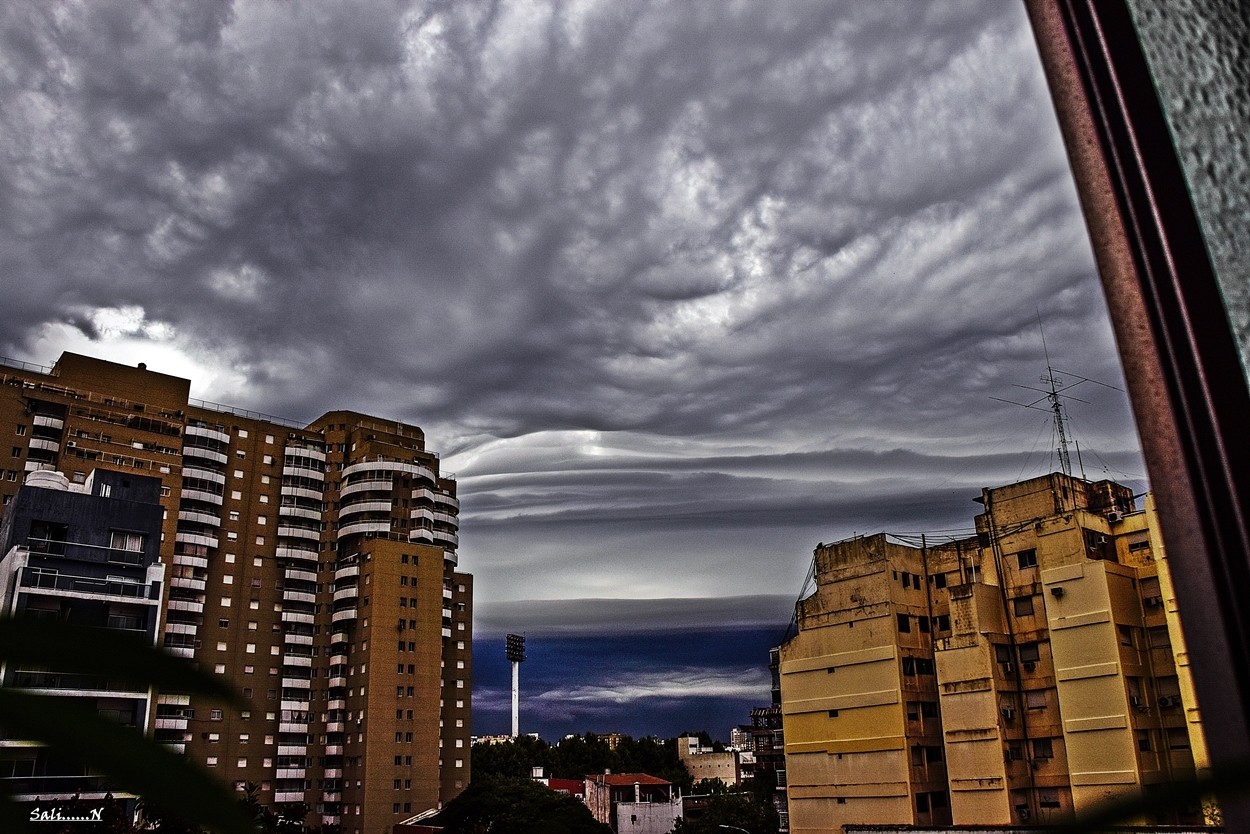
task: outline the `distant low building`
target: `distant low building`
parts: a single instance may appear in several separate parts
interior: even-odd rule
[[[584,781],[585,801],[596,820],[609,824],[616,834],[667,834],[673,827],[680,814],[680,800],[675,797],[672,784],[666,780],[646,774],[636,773],[611,774],[611,773],[587,775]]]
[[[741,781],[740,759],[738,751],[730,750],[717,751],[711,747],[701,745],[697,736],[685,736],[677,739],[676,744],[679,759],[685,767],[695,783],[707,779],[718,780],[728,787],[738,786]]]

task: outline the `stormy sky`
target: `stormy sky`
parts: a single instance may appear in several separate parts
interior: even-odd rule
[[[4,289],[0,355],[48,365],[65,349],[190,377],[194,396],[304,421],[343,407],[417,423],[458,480],[462,504],[461,565],[475,574],[483,635],[514,628],[568,637],[679,627],[694,603],[705,624],[758,625],[758,611],[786,620],[816,543],[867,531],[952,532],[970,526],[978,490],[1055,468],[1047,414],[998,401],[1034,402],[1047,359],[1075,382],[1069,409],[1087,474],[1145,484],[1120,369],[1066,161],[1023,8],[1016,2],[734,2],[730,0],[322,2],[312,0],[19,2],[0,4],[0,266]]]

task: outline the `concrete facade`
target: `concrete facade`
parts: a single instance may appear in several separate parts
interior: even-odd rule
[[[375,832],[449,799],[468,784],[470,752],[472,577],[457,570],[458,514],[454,480],[442,473],[419,428],[350,411],[334,411],[307,425],[188,398],[189,380],[67,353],[52,367],[0,366],[0,431],[14,439],[0,488],[5,511],[25,473],[59,469],[74,483],[101,469],[156,477],[164,516],[159,557],[169,573],[159,642],[225,676],[243,693],[251,708],[238,715],[180,696],[160,696],[150,728],[159,739],[238,784],[258,784],[261,802],[278,810],[306,808],[312,824],[339,825],[345,834]]]
[[[1063,822],[1098,802],[1190,774],[1205,764],[1205,750],[1181,630],[1151,503],[1140,507],[1129,489],[1108,481],[1092,482],[1056,474],[982,492],[975,538],[917,547],[876,535],[816,548],[817,591],[798,605],[798,634],[782,647],[782,696],[792,831],[831,831],[846,825],[1016,825]],[[1199,809],[1184,809],[1175,822],[1201,822]]]
[[[120,630],[155,645],[158,635],[164,591],[164,566],[159,561],[161,515],[159,479],[114,472],[91,472],[80,485],[55,472],[33,472],[7,507],[0,533],[0,613]],[[14,735],[21,727],[5,727],[0,738],[0,787],[16,801],[84,799],[100,800],[111,790],[106,780],[48,754],[47,750]],[[53,659],[37,668],[5,663],[1,685],[84,702],[126,726],[150,727],[155,704],[152,692],[59,668]],[[131,798],[126,794],[113,791],[117,798]]]

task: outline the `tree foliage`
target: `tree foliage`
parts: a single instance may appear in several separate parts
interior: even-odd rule
[[[472,783],[439,813],[434,823],[443,826],[445,834],[582,834],[611,834],[611,827],[595,820],[587,807],[575,798],[555,792],[540,783],[527,778],[481,779],[476,773]]]
[[[771,804],[761,803],[750,793],[716,793],[708,798],[706,807],[697,817],[693,814],[678,820],[671,834],[726,834],[721,825],[743,829],[751,834],[777,834],[779,827],[779,818]]]
[[[499,744],[477,744],[472,749],[472,767],[475,781],[479,778],[529,778],[534,767],[542,767],[547,776],[576,779],[610,770],[614,773],[645,773],[665,779],[684,791],[690,789],[691,777],[678,757],[675,741],[650,738],[634,739],[627,736],[621,738],[613,750],[605,740],[587,732],[584,736],[571,736],[552,746],[539,739],[523,737]]]
[[[4,687],[0,691],[0,725],[27,740],[41,742],[56,758],[108,776],[112,784],[169,807],[217,832],[252,834],[251,826],[235,800],[234,791],[200,767],[147,736],[141,730],[111,721],[75,699],[36,694]],[[62,622],[15,617],[0,620],[0,661],[11,667],[44,668],[51,664],[60,671],[105,677],[137,688],[205,695],[237,705],[242,701],[223,681],[184,660],[116,630],[77,626]],[[31,831],[27,811],[4,795],[0,796],[0,830],[18,832]]]

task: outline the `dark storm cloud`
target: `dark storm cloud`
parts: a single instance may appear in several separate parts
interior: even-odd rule
[[[46,363],[68,348],[193,376],[199,396],[302,419],[344,406],[419,423],[462,480],[464,561],[486,596],[688,596],[739,581],[742,593],[791,591],[815,542],[867,530],[970,525],[969,499],[984,486],[1045,470],[1036,415],[989,398],[1032,399],[1012,384],[1037,385],[1043,326],[1054,364],[1118,386],[1120,375],[1072,186],[1023,11],[1016,3],[428,2],[380,3],[30,2],[0,7],[0,217],[7,314],[0,322],[0,353]],[[1096,388],[1087,414],[1108,474],[1141,473],[1122,395]]]

